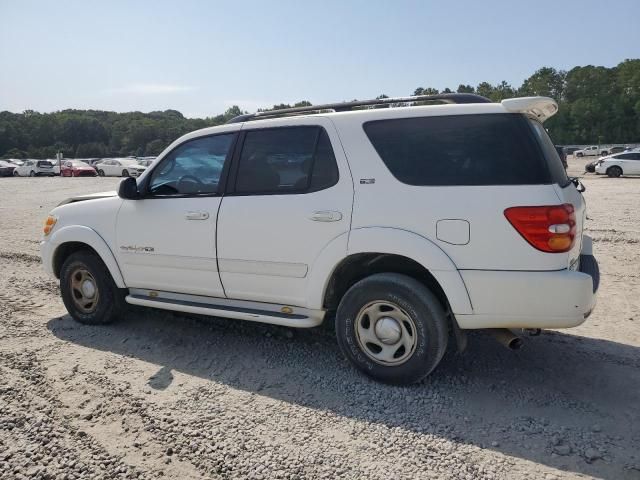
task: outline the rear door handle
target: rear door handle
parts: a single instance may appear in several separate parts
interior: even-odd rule
[[[337,211],[314,211],[309,218],[314,221],[325,222],[331,222],[338,221],[342,219],[342,213]]]
[[[185,218],[188,220],[206,220],[210,217],[208,212],[200,211],[190,211],[185,213]]]

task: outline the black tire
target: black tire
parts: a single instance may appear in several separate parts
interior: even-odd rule
[[[124,169],[122,171],[122,177],[128,177],[130,176],[128,170]]]
[[[623,173],[622,169],[620,167],[616,166],[612,166],[607,169],[606,173],[609,177],[614,178],[620,177]]]
[[[19,175],[19,174],[15,169],[13,172],[13,176],[16,177],[20,176]]]
[[[124,299],[125,295],[124,290],[118,289],[107,268],[102,261],[95,253],[84,250],[72,254],[65,260],[60,273],[60,287],[62,299],[68,312],[74,319],[83,324],[96,325],[108,324],[116,320],[124,312],[126,304]],[[91,312],[83,311],[77,304],[78,291],[72,288],[72,276],[82,269],[88,271],[94,282],[97,291],[96,300]]]
[[[576,153],[576,157],[580,158],[584,156],[583,153]]]
[[[394,384],[409,384],[419,381],[431,373],[441,360],[447,348],[448,336],[448,326],[445,312],[435,295],[420,282],[405,275],[394,273],[373,274],[353,285],[342,298],[338,308],[335,321],[337,341],[342,352],[353,365],[367,375],[382,382]],[[364,318],[360,315],[370,304],[379,302],[386,302],[398,306],[415,324],[415,348],[408,358],[398,365],[386,365],[372,359],[360,344],[356,330],[358,321],[362,322]]]
[[[104,171],[100,169],[100,170],[97,171],[98,176],[102,177],[106,176],[105,175]]]
[[[35,175],[36,175],[34,171],[30,171],[30,172],[29,176],[31,177],[35,177]]]

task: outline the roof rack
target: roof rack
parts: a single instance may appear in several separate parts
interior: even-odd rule
[[[301,107],[261,111],[251,114],[247,114],[236,116],[225,123],[229,124],[261,119],[274,118],[285,116],[326,112],[340,112],[349,111],[359,107],[371,107],[383,105],[404,104],[401,106],[409,106],[417,102],[437,102],[455,104],[486,103],[492,103],[489,99],[479,95],[467,93],[448,93],[446,94],[413,96],[405,97],[386,98],[367,100],[336,103]]]

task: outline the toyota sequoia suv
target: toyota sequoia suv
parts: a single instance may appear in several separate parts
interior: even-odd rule
[[[117,191],[70,198],[51,211],[45,223],[42,256],[45,269],[60,280],[61,296],[71,316],[83,324],[105,324],[125,316],[127,304],[303,328],[314,327],[331,318],[341,351],[354,366],[379,381],[402,384],[418,381],[434,370],[450,343],[461,350],[466,343],[466,329],[489,329],[504,343],[517,348],[519,340],[510,329],[568,328],[582,324],[595,306],[599,275],[590,237],[582,234],[586,214],[581,185],[569,178],[542,123],[558,111],[555,101],[542,97],[514,98],[495,103],[473,94],[450,94],[344,103],[262,112],[239,116],[224,125],[192,132],[176,140],[137,178],[125,178]]]

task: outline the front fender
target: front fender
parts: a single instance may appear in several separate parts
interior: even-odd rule
[[[428,270],[439,283],[447,298],[454,314],[473,314],[470,298],[462,278],[455,265],[442,249],[426,238],[415,233],[406,230],[384,227],[366,227],[352,230],[348,236],[344,234],[332,241],[321,253],[314,263],[310,273],[308,285],[308,308],[322,308],[324,296],[331,274],[344,258],[351,255],[361,253],[379,253],[400,255],[411,259],[419,263]]]
[[[112,251],[102,237],[94,230],[86,226],[70,225],[54,231],[49,239],[45,240],[42,245],[42,259],[47,271],[53,272],[53,261],[59,247],[65,243],[72,242],[76,242],[83,243],[91,247],[100,257],[106,266],[118,288],[126,288],[123,277]]]

